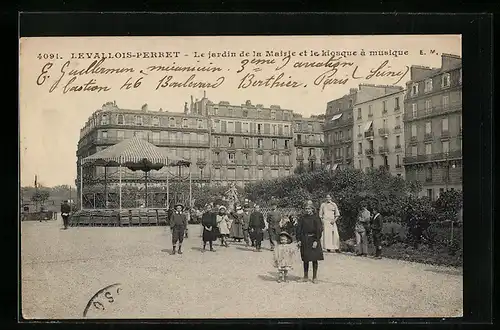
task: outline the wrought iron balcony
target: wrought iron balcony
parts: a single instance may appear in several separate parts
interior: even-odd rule
[[[379,128],[378,133],[379,131],[379,135],[383,137],[387,137],[389,133],[389,130],[386,128]]]
[[[373,156],[374,152],[374,149],[365,149],[365,154],[368,156]]]
[[[364,132],[364,137],[369,139],[373,139],[374,135],[374,134],[373,130],[369,130],[371,131]]]
[[[441,134],[441,139],[449,139],[450,137],[449,131],[447,130],[443,130]]]
[[[413,144],[413,143],[417,143],[417,136],[412,136],[411,135],[410,140],[409,142]]]
[[[448,161],[452,160],[461,159],[462,157],[462,150],[457,150],[453,151],[444,153],[436,153],[427,155],[423,155],[411,156],[404,157],[404,163],[407,164],[424,162],[435,161]]]
[[[462,110],[462,102],[456,102],[451,104],[443,106],[444,105],[437,106],[431,107],[433,108],[418,110],[415,116],[412,112],[405,113],[404,118],[405,120],[410,121],[412,120],[425,118],[430,116],[434,116],[442,114],[451,112],[460,111]]]
[[[379,149],[379,153],[381,154],[385,154],[389,153],[389,148],[385,146],[380,146]]]
[[[400,111],[400,107],[398,106],[397,105],[394,109],[394,112],[396,112]]]
[[[434,137],[432,133],[425,133],[424,137],[424,141],[429,141],[433,140]]]
[[[395,149],[396,151],[400,151],[402,148],[403,147],[399,144],[397,144],[396,146],[395,144]]]
[[[401,133],[401,126],[400,125],[396,125],[394,128],[394,132],[397,133]]]
[[[295,139],[294,141],[294,145],[297,146],[324,146],[324,141],[312,140],[302,140]]]

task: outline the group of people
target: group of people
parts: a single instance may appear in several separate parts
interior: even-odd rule
[[[312,201],[307,201],[302,215],[284,215],[279,212],[277,204],[273,203],[271,211],[267,213],[266,220],[258,205],[252,206],[248,203],[237,205],[233,211],[229,211],[226,206],[222,205],[207,204],[201,217],[203,252],[207,251],[207,244],[210,252],[215,252],[214,242],[220,239],[220,246],[227,248],[231,237],[234,241],[244,241],[246,246],[253,247],[255,252],[261,252],[264,233],[267,229],[271,250],[274,251],[274,263],[278,270],[278,281],[285,281],[288,273],[292,266],[295,250],[300,251],[304,272],[303,281],[309,281],[309,267],[312,263],[312,281],[317,284],[318,262],[324,260],[323,249],[327,252],[340,252],[340,243],[337,222],[340,217],[339,209],[332,199],[328,194],[317,212]],[[183,205],[175,204],[175,211],[170,218],[170,225],[172,233],[173,254],[182,253],[181,249],[185,231],[187,227],[187,218],[183,212]]]

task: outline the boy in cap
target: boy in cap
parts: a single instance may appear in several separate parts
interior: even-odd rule
[[[170,224],[172,235],[172,240],[173,250],[172,254],[176,254],[176,245],[178,241],[179,243],[178,254],[182,254],[182,244],[187,226],[187,218],[183,211],[184,206],[179,203],[173,206],[175,210],[171,216],[170,220]]]

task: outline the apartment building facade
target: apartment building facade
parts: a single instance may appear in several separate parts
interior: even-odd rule
[[[199,113],[206,114],[211,126],[210,133],[210,155],[208,162],[211,172],[211,183],[217,185],[227,185],[234,184],[242,187],[247,183],[260,180],[271,179],[289,175],[293,172],[294,163],[293,140],[293,111],[286,109],[282,109],[277,104],[266,107],[260,104],[253,105],[250,100],[240,105],[232,105],[228,102],[222,101],[216,104],[204,98],[194,105],[193,109],[199,109]]]
[[[323,126],[324,124],[324,116],[312,116],[308,118],[305,118],[298,114],[294,114],[294,151],[295,159],[294,167],[302,166],[304,168],[310,170],[314,170],[325,165],[324,140]]]
[[[417,180],[423,183],[422,194],[434,200],[444,191],[450,189],[462,190],[462,61],[459,56],[448,54],[442,54],[441,68],[433,68],[417,66],[412,66],[410,70],[410,80],[407,85],[404,116],[405,138],[406,149],[404,163],[407,180]]]
[[[138,136],[165,150],[166,155],[180,156],[191,161],[191,168],[183,169],[179,174],[177,169],[164,168],[158,171],[150,171],[149,176],[149,185],[153,186],[161,184],[167,177],[167,171],[172,172],[169,176],[170,180],[176,180],[176,176],[186,179],[190,175],[195,182],[209,182],[210,174],[204,171],[209,148],[209,129],[208,120],[202,116],[178,112],[150,111],[145,104],[141,110],[120,109],[115,103],[108,102],[103,107],[92,114],[81,130],[76,154],[78,171],[80,171],[80,161],[84,158],[119,142],[134,136]],[[105,180],[109,186],[117,185],[119,178],[118,168],[98,167],[83,167],[83,173],[84,179],[88,186],[101,183]],[[124,185],[129,186],[143,185],[144,173],[122,168],[122,181]],[[81,176],[78,172],[78,181]]]
[[[365,102],[392,92],[397,92],[401,90],[399,87],[383,85],[364,84],[360,84],[358,88],[351,88],[347,94],[337,99],[328,102],[325,117],[325,122],[324,126],[326,163],[330,165],[332,169],[347,167],[354,167],[354,113],[355,104],[359,104]]]
[[[394,92],[392,88],[388,93],[382,96],[356,103],[354,107],[354,167],[365,171],[375,168],[384,168],[389,171],[392,175],[404,177],[404,169],[403,165],[404,151],[404,137],[403,122],[402,118],[403,114],[404,91],[401,86],[398,91]]]

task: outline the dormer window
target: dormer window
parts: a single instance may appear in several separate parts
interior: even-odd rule
[[[184,118],[183,121],[183,127],[187,128],[188,126],[188,119]]]
[[[103,116],[102,114],[101,121],[101,125],[108,125],[109,123],[108,116],[104,114]]]
[[[120,113],[117,117],[117,124],[121,124],[120,125],[124,124],[124,116],[121,114]]]
[[[175,127],[175,119],[174,117],[170,117],[169,120],[169,127]]]
[[[276,111],[272,110],[274,111],[271,111],[271,119],[276,119]]]
[[[142,126],[143,124],[143,117],[141,116],[136,116],[135,119],[135,124],[138,126]]]
[[[450,75],[449,73],[445,73],[444,75],[443,73],[441,80],[441,84],[442,88],[446,88],[450,87]]]
[[[425,82],[424,92],[426,92],[427,93],[432,91],[433,87],[432,83],[432,79],[427,79]]]
[[[159,118],[155,116],[155,117],[152,118],[152,125],[155,126],[159,126]]]
[[[416,83],[412,85],[411,92],[411,96],[414,96],[418,95],[418,83]]]

